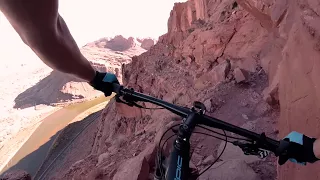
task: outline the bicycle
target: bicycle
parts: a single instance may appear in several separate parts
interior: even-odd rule
[[[134,91],[133,89],[125,88],[121,85],[113,83],[112,85],[114,94],[116,92],[116,101],[122,103],[140,108],[153,109],[166,109],[183,118],[183,120],[178,129],[176,134],[177,136],[173,145],[173,149],[170,153],[169,160],[166,168],[163,164],[162,150],[164,145],[169,138],[161,145],[162,140],[165,135],[172,127],[165,131],[159,142],[156,163],[155,179],[176,180],[184,180],[190,177],[189,161],[190,143],[189,141],[195,127],[201,127],[217,134],[225,136],[225,139],[219,138],[226,142],[223,150],[216,160],[201,173],[198,176],[202,174],[212,166],[222,155],[226,147],[227,142],[229,142],[236,146],[239,146],[246,155],[254,155],[265,159],[271,152],[275,154],[276,157],[280,156],[287,160],[290,158],[298,158],[297,161],[300,162],[299,158],[294,154],[290,153],[287,149],[302,146],[294,142],[290,142],[286,139],[278,141],[268,137],[264,133],[260,134],[241,128],[218,119],[205,115],[205,106],[200,102],[194,102],[192,108],[189,108],[175,105],[157,98]],[[139,102],[148,102],[159,106],[163,108],[146,108],[136,103]],[[206,126],[223,130],[223,134],[209,129],[203,126]],[[245,138],[240,138],[227,135],[226,131],[234,133]],[[228,138],[239,140],[237,141],[229,141]],[[286,162],[277,161],[281,165]],[[212,136],[218,138],[220,137]]]

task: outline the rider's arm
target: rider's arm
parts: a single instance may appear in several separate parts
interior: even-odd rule
[[[40,57],[43,62],[54,69],[67,73],[72,74],[87,81],[91,81],[95,75],[95,70],[88,61],[81,53],[76,43],[70,33],[66,24],[63,19],[58,13],[58,0],[0,0],[0,9],[20,36],[23,41]]]

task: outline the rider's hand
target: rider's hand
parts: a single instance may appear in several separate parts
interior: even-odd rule
[[[103,92],[106,97],[111,95],[112,93],[112,84],[115,83],[119,84],[119,83],[115,74],[109,73],[103,73],[96,71],[96,74],[93,80],[88,83],[97,90],[99,90]]]
[[[290,133],[283,139],[292,142],[286,149],[288,156],[282,156],[280,155],[279,159],[279,163],[280,165],[285,163],[288,159],[290,156],[289,160],[292,162],[304,165],[308,162],[308,163],[312,163],[318,160],[314,154],[313,145],[316,139],[315,138],[311,138],[300,133],[294,131]]]

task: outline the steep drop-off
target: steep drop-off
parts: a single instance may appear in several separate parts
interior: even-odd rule
[[[124,65],[122,69],[123,84],[136,90],[174,103],[191,107],[192,101],[199,100],[206,103],[209,115],[214,115],[228,122],[259,132],[265,132],[270,136],[276,138],[277,131],[274,130],[274,125],[277,119],[277,111],[272,109],[262,98],[262,92],[266,86],[266,77],[264,71],[268,72],[268,65],[263,64],[263,49],[270,44],[270,19],[261,21],[254,16],[265,17],[271,5],[261,3],[258,9],[247,4],[244,8],[234,1],[230,0],[223,1],[209,0],[190,0],[185,3],[176,3],[170,15],[168,22],[168,33],[160,37],[158,42],[147,51],[139,56],[134,56],[131,63]],[[97,125],[98,130],[94,129],[95,139],[93,145],[85,148],[92,148],[91,152],[84,158],[75,157],[71,150],[68,156],[61,160],[62,164],[74,162],[68,170],[65,166],[55,166],[46,176],[58,179],[70,179],[74,178],[97,179],[102,177],[106,179],[145,179],[153,173],[154,163],[155,146],[164,130],[171,125],[172,120],[178,121],[177,117],[163,110],[153,111],[127,107],[112,101],[104,111]],[[234,157],[242,156],[240,162],[229,159],[223,159],[231,165],[238,167],[235,177],[248,178],[275,179],[275,159],[271,157],[264,161],[247,159],[236,150]],[[202,161],[204,157],[209,158],[206,162],[217,156],[220,140],[194,138],[195,150]],[[270,99],[270,104],[276,105],[278,101],[272,101],[275,96],[266,89],[264,95]],[[198,168],[203,169],[206,163],[200,163]],[[232,147],[229,154],[235,151]],[[144,105],[151,107],[150,103]],[[198,158],[193,157],[193,161]]]
[[[178,104],[190,106],[193,101],[198,100],[203,101],[213,114],[237,125],[253,130],[267,131],[267,135],[280,139],[291,131],[296,130],[311,136],[319,137],[319,87],[317,79],[320,73],[318,69],[320,28],[319,24],[320,4],[315,0],[275,0],[271,1],[263,0],[226,0],[222,1],[212,0],[190,0],[184,3],[176,3],[170,15],[168,22],[168,33],[160,37],[157,44],[141,55],[132,58],[132,63],[123,66],[122,71],[124,85],[134,88],[138,91]],[[155,146],[165,127],[169,127],[171,120],[177,120],[176,117],[164,111],[154,111],[129,108],[112,101],[104,111],[100,120],[93,145],[87,148],[92,148],[91,153],[85,158],[74,163],[69,170],[61,169],[52,172],[52,176],[58,179],[85,178],[97,179],[102,177],[108,179],[146,179],[153,171]],[[275,179],[275,159],[270,158],[264,162],[244,159],[245,163],[232,161],[229,167],[242,167],[239,172],[246,175],[245,179]],[[278,168],[278,179],[317,179],[319,172],[317,165],[300,166],[292,163],[288,163]],[[277,123],[277,112],[261,100],[263,95],[264,100],[275,108],[280,107],[280,118]],[[264,72],[268,75],[269,86],[265,88]],[[219,141],[210,141],[213,147],[219,146]],[[198,150],[208,156],[208,149],[204,149]],[[241,112],[242,119],[232,113]],[[272,129],[276,122],[279,131]],[[253,107],[258,107],[253,111],[248,111]],[[252,169],[261,176],[252,173]],[[241,102],[232,99],[243,99]],[[232,96],[227,100],[224,96]],[[242,97],[243,93],[250,95]],[[206,177],[213,177],[209,173]],[[248,110],[241,109],[246,106]],[[241,86],[240,82],[246,82]]]
[[[22,109],[35,106],[40,104],[53,105],[72,103],[91,99],[103,94],[95,90],[87,83],[80,79],[74,77],[57,71],[54,71],[35,85],[24,91],[15,98],[15,104],[14,108],[18,108]],[[125,38],[120,35],[113,38],[103,38],[92,43],[88,43],[83,47],[81,49],[82,54],[88,59],[95,69],[104,72],[114,72],[121,81],[122,77],[121,71],[122,65],[131,62],[131,58],[146,51],[144,48],[149,48],[153,45],[150,41],[147,45],[137,42],[133,37]],[[145,39],[145,41],[149,40],[154,41],[150,39]]]

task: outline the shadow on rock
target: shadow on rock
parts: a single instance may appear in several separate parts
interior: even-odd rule
[[[15,103],[14,108],[18,108],[22,109],[42,104],[47,105],[51,105],[56,103],[60,103],[67,102],[74,99],[83,99],[84,97],[83,92],[88,91],[90,85],[75,77],[56,71],[52,71],[50,75],[46,77],[36,84],[18,95],[15,99]],[[79,87],[74,88],[72,84],[66,84],[70,82],[80,83]]]

